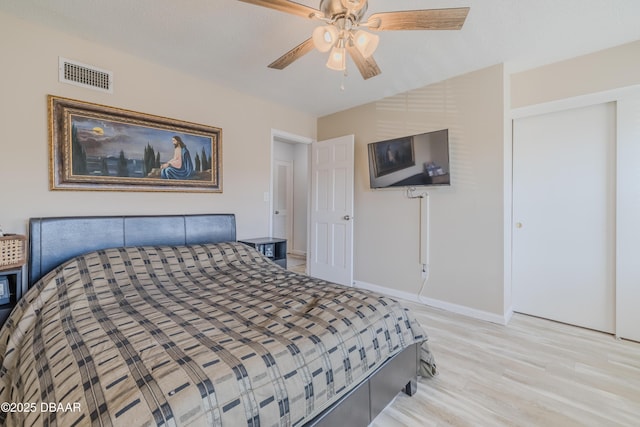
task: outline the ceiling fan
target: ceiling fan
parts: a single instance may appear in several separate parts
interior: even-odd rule
[[[312,36],[267,66],[274,69],[283,69],[315,48],[322,52],[331,51],[327,63],[328,68],[341,71],[346,70],[346,55],[349,54],[365,80],[380,74],[380,70],[372,55],[378,45],[379,37],[369,31],[410,30],[461,30],[469,11],[469,7],[402,11],[376,13],[363,20],[368,7],[368,0],[320,0],[319,10],[292,1],[284,0],[240,0],[240,1],[311,19],[321,20],[326,24],[316,28],[313,32]]]

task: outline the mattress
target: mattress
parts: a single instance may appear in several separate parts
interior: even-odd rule
[[[423,343],[422,351],[428,371],[435,369],[426,342],[427,336],[410,312],[393,299],[368,291],[341,286],[284,270],[248,246],[234,242],[206,245],[112,248],[93,252],[71,259],[45,276],[23,297],[0,333],[0,402],[11,403],[0,411],[1,425],[95,425],[284,426],[304,424],[365,378],[391,356],[414,343]]]

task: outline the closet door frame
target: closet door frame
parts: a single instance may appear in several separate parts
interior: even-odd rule
[[[640,182],[640,169],[637,165],[640,155],[640,85],[589,94],[519,108],[511,109],[507,122],[512,126],[513,120],[520,118],[608,102],[615,102],[617,123],[616,128],[617,145],[616,192],[616,280],[615,305],[615,337],[640,341],[640,310],[636,310],[640,303],[640,263],[635,262],[640,251],[640,221],[635,220],[640,216],[640,200],[638,186]],[[511,313],[512,307],[512,232],[514,225],[512,195],[512,163],[505,163],[505,170],[505,208],[505,241],[506,249],[505,280],[505,309]],[[505,159],[511,162],[512,134],[506,140]]]

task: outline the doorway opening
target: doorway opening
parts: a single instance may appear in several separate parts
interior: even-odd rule
[[[287,239],[287,268],[300,273],[306,273],[308,240],[309,212],[309,148],[313,140],[308,138],[277,130],[272,130],[271,147],[270,224],[270,236]]]

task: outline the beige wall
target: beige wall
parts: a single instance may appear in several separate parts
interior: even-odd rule
[[[511,76],[511,107],[516,108],[590,94],[622,88],[640,84],[640,40],[634,42],[548,65],[522,72],[516,73]]]
[[[28,218],[35,216],[123,214],[155,214],[229,212],[237,214],[238,237],[268,235],[269,205],[264,200],[264,192],[269,191],[271,129],[275,128],[311,138],[315,137],[317,121],[314,117],[254,98],[94,43],[74,37],[0,13],[0,57],[2,61],[0,80],[0,129],[2,136],[2,166],[0,170],[0,191],[2,207],[0,221],[6,232],[24,232]],[[223,194],[52,191],[48,190],[48,145],[46,95],[51,94],[151,114],[223,128]],[[109,94],[58,83],[58,56],[114,71],[114,94]]]
[[[366,144],[374,141],[445,128],[449,128],[452,185],[446,188],[429,189],[431,234],[430,243],[430,277],[422,295],[432,302],[446,306],[463,306],[479,312],[502,316],[504,295],[503,258],[503,153],[504,135],[503,66],[494,66],[439,83],[321,118],[318,122],[318,139],[322,140],[346,134],[355,134],[355,211],[354,278],[360,285],[382,287],[397,293],[417,296],[422,283],[419,255],[419,201],[407,199],[403,190],[370,190]]]

